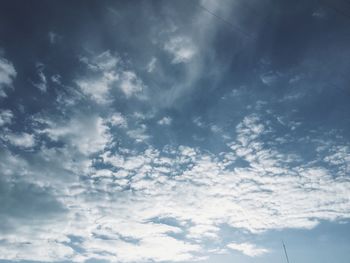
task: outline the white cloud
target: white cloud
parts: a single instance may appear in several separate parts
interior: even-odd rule
[[[269,250],[250,243],[238,243],[235,239],[227,247],[220,234],[228,228],[232,228],[255,234],[270,230],[290,228],[307,229],[314,227],[322,220],[340,220],[350,218],[349,182],[349,148],[344,145],[332,145],[319,154],[317,162],[307,162],[295,153],[274,146],[275,138],[268,123],[256,115],[247,115],[226,139],[228,147],[220,153],[213,153],[205,149],[183,146],[175,147],[178,138],[171,137],[169,144],[157,149],[150,146],[154,117],[161,113],[157,111],[151,118],[148,114],[123,115],[115,112],[116,108],[126,110],[143,110],[147,107],[124,102],[105,105],[90,105],[91,101],[85,101],[82,95],[100,104],[108,104],[118,95],[127,98],[139,98],[147,88],[136,69],[116,54],[108,51],[81,59],[88,71],[77,77],[79,103],[58,100],[59,108],[50,107],[49,112],[60,112],[55,116],[45,117],[45,121],[36,125],[35,141],[42,139],[37,150],[22,156],[19,150],[11,155],[0,147],[0,174],[14,186],[19,179],[37,183],[30,195],[40,194],[35,203],[24,194],[25,187],[14,188],[22,199],[13,206],[24,210],[34,208],[32,214],[14,211],[7,220],[0,215],[0,227],[5,233],[1,232],[0,258],[11,260],[54,261],[80,262],[103,259],[109,262],[150,262],[195,261],[210,253],[223,253],[229,248],[253,256],[263,255]],[[145,68],[159,85],[165,84],[167,88],[153,89],[160,93],[158,102],[168,110],[183,98],[192,96],[194,89],[200,88],[204,76],[219,80],[222,73],[227,73],[227,67],[206,67],[217,62],[215,51],[209,47],[217,35],[217,27],[222,25],[215,18],[202,10],[196,10],[191,20],[198,30],[187,36],[179,35],[183,28],[174,21],[174,15],[165,10],[173,29],[164,33],[157,34],[158,28],[152,28],[151,39],[166,38],[161,47],[168,54],[172,63],[182,67],[174,76],[170,76],[168,69],[160,67],[160,61],[153,57]],[[205,135],[209,130],[222,134],[229,123],[221,125],[208,120],[213,116],[209,114],[207,118],[198,118],[193,121]],[[12,64],[6,60],[6,69],[0,68],[0,97],[4,87],[11,87],[16,72]],[[223,17],[229,17],[235,14],[228,4],[211,0],[202,2],[204,6]],[[37,189],[52,193],[53,198],[58,200],[66,210],[64,216],[49,217],[46,213],[55,203],[45,203],[50,198]],[[280,76],[273,71],[260,76],[265,85],[274,85]],[[14,118],[12,112],[0,115],[0,125],[10,124]],[[161,125],[171,125],[171,118],[165,117],[157,122]],[[77,110],[87,109],[87,114],[73,114],[71,107]],[[57,40],[55,35],[49,33],[49,40],[54,44]],[[46,84],[45,75],[38,74],[41,81]],[[73,93],[66,86],[67,98]],[[265,107],[257,107],[257,112],[264,112]],[[130,143],[130,138],[145,145]],[[51,78],[57,84],[61,83],[59,78]],[[205,51],[205,56],[199,56],[200,50]],[[4,228],[9,221],[12,227]],[[149,105],[157,110],[159,105]],[[181,142],[190,139],[180,137]],[[21,124],[19,116],[16,125]],[[19,144],[26,144],[15,138]],[[227,99],[240,99],[236,96]],[[6,185],[2,189],[11,189]]]
[[[217,125],[214,124],[210,126],[210,130],[214,133],[221,133],[222,131],[222,129]]]
[[[154,57],[152,57],[152,58],[148,64],[147,67],[147,71],[150,73],[152,73],[156,67],[157,59]]]
[[[152,112],[143,113],[141,112],[134,112],[132,116],[137,122],[148,120],[153,118],[154,117],[154,113]]]
[[[24,132],[25,133],[9,133],[4,136],[5,140],[16,146],[24,148],[30,148],[34,146],[35,144],[35,139],[33,134],[29,134]]]
[[[84,247],[90,252],[86,258],[97,258],[120,262],[127,262],[154,261],[158,262],[169,261],[180,261],[193,260],[194,256],[190,253],[201,250],[199,246],[187,243],[165,235],[151,235],[140,240],[137,244],[120,240],[91,239],[83,243]],[[108,253],[109,256],[101,257],[101,255]]]
[[[196,55],[197,51],[197,49],[192,41],[189,37],[183,36],[173,36],[175,37],[171,37],[165,44],[164,47],[165,51],[169,52],[173,57],[172,64],[186,63],[192,60],[192,58]]]
[[[82,155],[89,155],[101,151],[110,143],[111,139],[111,135],[109,134],[109,130],[107,126],[102,118],[98,116],[82,116],[78,115],[80,116],[75,116],[66,122],[58,123],[53,122],[49,120],[43,120],[48,126],[47,128],[40,132],[48,135],[52,140],[65,142],[68,146],[78,150]]]
[[[324,7],[320,7],[312,13],[312,16],[318,19],[322,19],[326,18],[328,14],[327,13],[326,9]]]
[[[218,233],[220,229],[220,228],[214,225],[210,224],[206,225],[202,224],[198,224],[194,226],[189,228],[188,231],[189,231],[188,236],[189,238],[193,238],[197,239],[198,238],[200,240],[204,238],[210,238],[216,240],[217,240],[219,236]]]
[[[105,121],[110,123],[114,126],[125,127],[123,128],[127,127],[127,121],[124,116],[120,113],[117,113],[119,112],[113,114]]]
[[[120,58],[116,55],[112,55],[110,51],[106,51],[92,58],[81,57],[80,59],[87,67],[91,72],[91,76],[83,76],[77,79],[76,83],[80,88],[84,94],[90,97],[98,103],[103,104],[111,102],[113,99],[112,94],[110,93],[113,88],[119,88],[128,99],[132,96],[139,95],[143,91],[145,87],[141,79],[137,76],[135,72],[131,70],[127,70],[123,68],[123,64]]]
[[[52,31],[49,31],[48,34],[48,38],[51,45],[52,43],[52,45],[57,43],[61,37],[56,33]]]
[[[151,137],[150,135],[146,133],[147,129],[147,126],[145,124],[141,124],[140,126],[135,129],[129,130],[127,131],[127,135],[131,138],[135,139],[136,142],[141,143],[146,141]]]
[[[98,103],[104,104],[110,102],[109,93],[113,86],[119,78],[119,73],[117,70],[120,62],[120,58],[111,54],[110,51],[106,51],[90,58],[84,57],[80,58],[81,62],[87,65],[87,68],[92,72],[90,76],[86,76],[79,78],[76,82],[84,94],[89,96]]]
[[[3,126],[7,124],[11,124],[13,117],[14,117],[12,111],[8,110],[0,110],[0,126]]]
[[[187,146],[172,147],[168,146],[160,151],[149,146],[145,150],[138,152],[133,149],[107,148],[111,141],[111,135],[107,127],[108,119],[104,120],[97,116],[86,118],[77,115],[62,123],[46,121],[47,128],[42,132],[52,139],[64,143],[66,148],[60,149],[67,157],[57,165],[84,178],[75,183],[66,184],[56,190],[58,198],[68,210],[65,219],[54,223],[55,227],[42,226],[25,234],[20,228],[12,232],[11,247],[18,247],[27,241],[27,256],[20,254],[23,259],[33,259],[82,261],[93,258],[122,262],[149,261],[189,261],[198,260],[211,249],[215,254],[227,248],[220,239],[221,224],[241,229],[257,234],[271,229],[300,228],[308,229],[316,226],[320,220],[340,220],[350,217],[350,202],[348,196],[350,182],[345,174],[334,178],[329,170],[311,163],[299,163],[299,156],[292,156],[268,145],[262,140],[262,136],[271,131],[268,123],[262,121],[257,114],[246,116],[236,128],[236,138],[228,144],[232,149],[217,155],[200,149]],[[8,157],[5,164],[0,164],[1,172],[9,177],[14,173],[33,178],[34,171],[31,163],[23,164]],[[259,256],[269,252],[267,248],[261,248],[249,243],[237,243],[233,241],[227,247],[251,256]],[[80,253],[72,252],[67,244],[61,241],[75,235],[80,241],[79,245],[84,252]],[[41,257],[37,244],[44,241],[48,243],[47,250],[52,252],[55,247],[63,252],[58,255],[47,252]],[[93,161],[87,155],[92,153],[99,154],[99,166],[93,167]],[[215,247],[204,251],[208,239],[214,241]],[[50,149],[45,149],[46,157],[51,159],[55,156]],[[241,167],[236,160],[244,159],[248,165]],[[80,162],[81,168],[73,170],[72,165]],[[164,219],[171,219],[176,225],[166,224]],[[122,119],[117,113],[116,124],[122,123]],[[327,160],[333,165],[337,165],[330,156]],[[8,258],[13,258],[15,254],[6,254]],[[16,167],[17,171],[11,171],[11,166]],[[87,158],[78,158],[82,154]],[[45,183],[53,183],[52,179]]]
[[[44,65],[40,63],[38,63],[37,68],[37,73],[39,78],[39,82],[37,83],[33,83],[34,86],[40,90],[40,91],[45,92],[47,91],[47,79],[44,73]]]
[[[267,72],[263,74],[260,75],[260,78],[263,83],[269,86],[270,86],[277,82],[280,76],[280,74],[278,73],[273,72],[271,71],[272,72]]]
[[[124,71],[123,73],[122,71],[121,79],[120,88],[127,98],[131,97],[132,95],[137,94],[143,91],[144,87],[144,86],[141,80],[137,77],[135,73],[131,71]]]
[[[338,145],[334,145],[330,144],[332,145],[325,150],[327,150],[327,154],[323,157],[323,160],[327,163],[337,168],[338,172],[337,171],[337,175],[348,174],[350,173],[350,146],[348,145],[344,145],[340,146]]]
[[[17,73],[12,63],[4,58],[1,58],[0,56],[0,98],[3,97],[7,97],[7,95],[5,91],[6,88],[12,88],[13,79],[16,77]]]
[[[105,72],[99,77],[95,79],[96,78],[88,79],[90,78],[81,79],[76,81],[77,85],[79,86],[83,93],[89,96],[98,103],[102,103],[101,104],[110,102],[110,99],[108,98],[109,92],[112,87],[111,85],[116,82],[119,78],[118,74],[116,74],[112,72]]]
[[[65,260],[70,259],[74,253],[73,249],[69,247],[54,240],[49,241],[45,240],[30,240],[32,241],[2,243],[2,247],[1,245],[0,248],[1,259],[8,260],[17,260],[36,261],[49,262]]]
[[[51,76],[51,80],[52,82],[57,84],[61,84],[61,76],[58,74],[53,75]]]
[[[231,243],[226,246],[229,248],[238,251],[246,255],[251,257],[255,257],[260,256],[269,252],[269,250],[264,248],[260,248],[253,244],[247,243]]]
[[[118,65],[121,59],[117,56],[112,55],[110,51],[108,50],[107,50],[95,56],[90,57],[92,58],[82,57],[80,58],[81,62],[82,62],[87,65],[90,70],[97,72],[101,72],[115,70]]]
[[[164,117],[158,121],[158,124],[161,125],[170,125],[172,123],[172,119],[170,117],[166,116],[167,117]]]
[[[202,128],[206,126],[203,121],[200,117],[196,117],[193,121],[193,123],[199,127],[201,127]]]

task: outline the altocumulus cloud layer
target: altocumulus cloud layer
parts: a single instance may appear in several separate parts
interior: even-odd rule
[[[49,1],[2,1],[0,10],[0,261],[67,262],[215,262],[233,259],[237,262],[280,262],[279,247],[275,245],[288,230],[306,234],[317,229],[322,234],[324,223],[350,231],[347,223],[350,216],[350,130],[349,83],[350,53],[349,24],[350,6],[344,1],[211,1]],[[339,255],[346,253],[341,248],[349,245],[338,232]],[[330,238],[324,234],[320,240],[324,242]]]

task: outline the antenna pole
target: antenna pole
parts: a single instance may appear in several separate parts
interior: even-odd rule
[[[286,247],[283,240],[282,241],[282,242],[285,254],[287,262],[288,263],[289,263],[289,259],[287,253]]]

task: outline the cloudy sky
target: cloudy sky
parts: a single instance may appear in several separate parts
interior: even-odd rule
[[[135,1],[25,1],[9,0],[0,2],[0,262],[130,262],[275,263],[286,262],[281,240],[286,244],[290,262],[347,263],[350,243],[350,2],[345,0],[305,0]]]

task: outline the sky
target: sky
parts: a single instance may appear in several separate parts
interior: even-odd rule
[[[273,263],[286,262],[282,241],[286,246],[290,262],[307,263],[349,263],[350,238],[350,2],[346,0],[247,0],[109,1],[105,0],[47,1],[3,0],[0,4],[0,262],[85,262],[89,263],[128,262]]]

